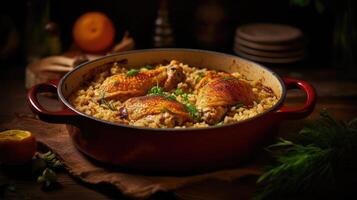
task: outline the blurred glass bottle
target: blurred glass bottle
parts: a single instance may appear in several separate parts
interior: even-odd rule
[[[29,63],[42,57],[58,54],[61,52],[60,33],[59,29],[56,23],[50,21],[50,0],[27,0],[27,12],[25,32],[25,46],[26,59]]]
[[[216,50],[224,50],[226,46],[230,46],[229,39],[230,37],[229,32],[229,28],[227,12],[222,2],[218,0],[199,0],[198,5],[195,12],[194,21],[193,19],[194,25],[194,34],[196,45],[200,48]]]
[[[167,0],[160,0],[159,6],[158,15],[155,21],[154,42],[154,47],[173,47],[175,42],[174,40],[174,36],[169,19],[168,3]]]

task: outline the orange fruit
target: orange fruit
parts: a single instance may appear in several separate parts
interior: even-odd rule
[[[9,130],[0,132],[0,162],[5,164],[12,165],[23,164],[31,160],[34,155],[36,151],[36,146],[37,148],[35,137],[29,131],[19,130]]]
[[[114,26],[112,22],[104,13],[98,12],[89,12],[80,16],[76,21],[73,28],[73,38],[76,44],[83,50],[88,52],[95,53],[101,52],[107,49],[112,46],[114,40],[115,34],[115,30]]]

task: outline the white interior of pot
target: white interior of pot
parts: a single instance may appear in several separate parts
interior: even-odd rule
[[[272,89],[276,96],[280,99],[282,94],[282,86],[279,81],[273,73],[257,64],[240,58],[235,56],[206,51],[177,49],[157,49],[155,50],[146,50],[129,52],[127,53],[114,55],[99,59],[95,61],[79,66],[68,75],[64,79],[62,86],[62,95],[66,98],[75,90],[80,86],[83,81],[87,79],[102,66],[109,63],[116,62],[122,63],[129,68],[133,68],[156,63],[161,63],[165,61],[176,60],[188,65],[203,68],[207,68],[216,70],[220,70],[228,72],[235,72],[237,71],[243,75],[249,80],[261,80],[262,84]]]

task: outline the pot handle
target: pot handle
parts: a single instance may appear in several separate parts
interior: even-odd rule
[[[54,80],[47,83],[41,83],[34,86],[30,89],[27,96],[28,98],[28,103],[33,113],[38,115],[38,117],[42,120],[46,122],[55,123],[72,123],[76,120],[79,115],[73,111],[66,107],[59,111],[49,111],[44,108],[39,102],[37,96],[39,93],[48,92],[56,94],[57,90],[58,80]]]
[[[307,97],[305,102],[303,106],[301,107],[291,107],[283,106],[278,110],[275,112],[283,119],[300,119],[306,117],[310,114],[311,114],[315,106],[316,102],[316,94],[315,90],[312,85],[308,83],[305,81],[288,77],[283,77],[283,82],[285,83],[287,90],[292,89],[299,89],[303,90],[306,94]]]

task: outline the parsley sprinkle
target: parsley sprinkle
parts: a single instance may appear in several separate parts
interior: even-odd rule
[[[151,70],[155,68],[156,67],[149,65],[147,65],[141,68],[143,68],[148,69],[146,70]]]
[[[139,69],[129,69],[131,70],[127,71],[126,75],[129,76],[133,76],[137,75],[140,71]]]
[[[196,75],[198,75],[196,79],[195,80],[196,84],[197,83],[202,80],[205,76],[205,73],[204,72],[200,72]]]
[[[176,93],[174,94],[178,96],[184,94],[183,90],[179,88],[177,88],[174,93]]]
[[[185,105],[186,109],[190,114],[191,117],[196,120],[200,120],[200,116],[198,111],[196,107],[193,105],[189,103],[186,103]]]
[[[106,92],[102,91],[100,101],[100,103],[102,107],[107,108],[113,111],[117,111],[117,109],[109,102],[105,99],[105,93]]]
[[[158,86],[156,86],[152,87],[148,92],[148,95],[164,95],[162,88]]]
[[[158,86],[156,86],[152,87],[148,92],[148,95],[152,96],[153,95],[157,95],[162,96],[170,100],[172,100],[176,101],[176,96],[166,92],[163,92],[162,88]]]
[[[225,77],[221,80],[235,80],[237,78],[233,77]]]
[[[236,104],[235,107],[235,108],[239,108],[244,106],[244,104],[240,102]]]
[[[166,98],[170,100],[176,101],[176,96],[168,94],[169,95],[165,95],[165,99]]]

